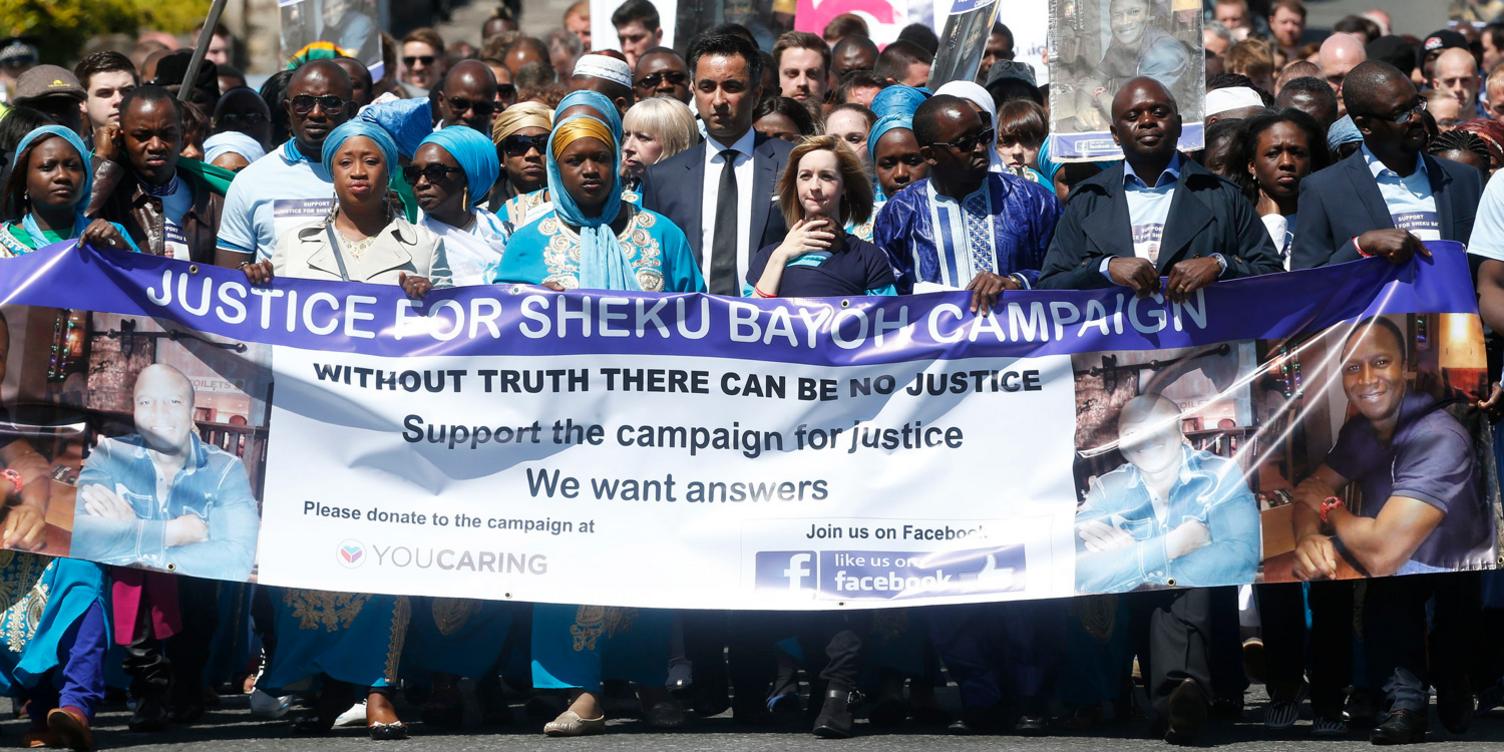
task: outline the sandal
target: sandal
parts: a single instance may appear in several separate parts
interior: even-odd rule
[[[572,710],[566,710],[543,727],[545,735],[553,737],[572,737],[599,734],[605,732],[605,715],[592,719],[584,719]]]

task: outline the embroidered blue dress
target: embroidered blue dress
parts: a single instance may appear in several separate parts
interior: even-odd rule
[[[897,276],[897,290],[902,294],[911,293],[916,282],[928,282],[958,289],[965,288],[980,271],[1015,276],[1030,287],[1037,278],[1062,208],[1052,190],[1010,174],[990,173],[977,190],[958,201],[938,194],[928,178],[907,186],[885,204],[875,220],[872,242],[887,253]]]
[[[704,292],[704,280],[683,232],[664,216],[623,202],[630,209],[626,228],[616,236],[642,290],[650,292]],[[580,236],[551,209],[539,219],[517,231],[509,242],[507,251],[491,275],[491,282],[537,284],[553,281],[566,289],[579,289]]]

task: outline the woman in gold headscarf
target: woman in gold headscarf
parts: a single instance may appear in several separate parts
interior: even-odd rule
[[[515,282],[546,285],[560,289],[586,289],[659,292],[704,292],[704,280],[683,232],[665,217],[622,200],[619,139],[609,124],[593,115],[579,114],[562,119],[547,143],[546,166],[552,196],[542,216],[516,231],[491,281],[497,283]]]
[[[503,179],[498,181],[491,195],[490,206],[510,234],[530,221],[529,214],[546,202],[547,175],[544,155],[553,121],[553,110],[539,103],[529,101],[516,104],[499,113],[493,122],[492,135],[503,170]]]

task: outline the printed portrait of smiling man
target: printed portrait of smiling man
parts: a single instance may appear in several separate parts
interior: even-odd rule
[[[1409,357],[1406,337],[1397,324],[1383,317],[1358,322],[1342,344],[1339,365],[1342,390],[1354,414],[1348,418],[1324,463],[1296,487],[1295,498],[1299,505],[1292,517],[1297,542],[1294,574],[1299,579],[1318,579],[1335,576],[1338,556],[1343,556],[1372,576],[1450,571],[1474,566],[1481,560],[1491,559],[1492,528],[1479,495],[1478,474],[1469,432],[1443,408],[1443,402],[1412,387],[1407,380]],[[1351,483],[1357,483],[1361,493],[1361,510],[1349,510],[1339,493]]]

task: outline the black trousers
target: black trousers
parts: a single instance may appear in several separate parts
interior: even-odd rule
[[[929,615],[930,637],[951,678],[957,683],[962,705],[969,709],[985,709],[997,706],[1009,706],[1018,711],[1032,714],[1046,711],[1052,681],[1060,663],[1058,641],[1069,606],[1068,600],[1038,600],[1014,602],[937,607]]]
[[[1354,618],[1354,583],[1342,581],[1310,582],[1308,598],[1303,596],[1301,583],[1283,583],[1258,586],[1257,593],[1266,660],[1266,680],[1272,693],[1294,693],[1304,677],[1309,677],[1313,712],[1319,717],[1338,718],[1343,708],[1345,690],[1352,679],[1352,647],[1355,641]],[[1307,635],[1305,605],[1308,599],[1311,613],[1310,629]]]
[[[1125,594],[1132,640],[1138,655],[1155,715],[1162,718],[1167,716],[1167,702],[1170,694],[1186,679],[1193,679],[1210,696],[1213,688],[1210,663],[1210,644],[1212,629],[1212,592],[1209,588],[1158,592],[1138,592]]]
[[[218,622],[218,581],[179,575],[177,586],[182,629],[164,642],[152,636],[151,605],[148,600],[139,607],[130,643],[126,645],[122,666],[132,680],[130,691],[134,697],[168,700],[176,707],[188,708],[200,705],[205,681],[204,674]]]
[[[1372,686],[1383,688],[1391,707],[1422,710],[1427,702],[1425,682],[1443,688],[1456,687],[1470,678],[1482,634],[1481,579],[1477,572],[1379,578],[1368,581],[1364,610],[1364,634]],[[1428,635],[1427,602],[1433,602]]]

